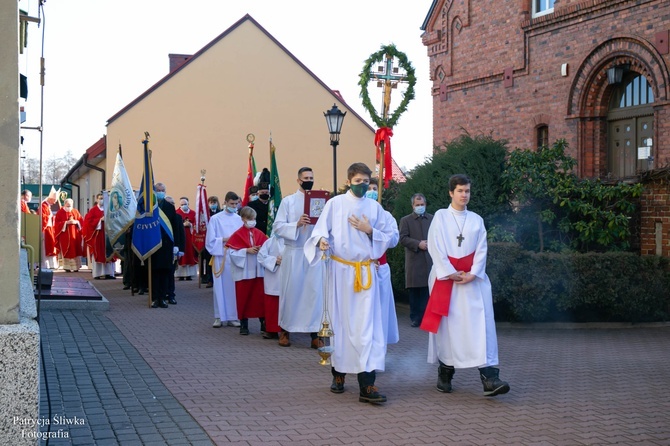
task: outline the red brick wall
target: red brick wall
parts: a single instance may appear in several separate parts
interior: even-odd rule
[[[631,69],[646,75],[655,93],[655,161],[657,166],[670,164],[670,106],[668,100],[670,54],[660,54],[655,45],[656,34],[670,29],[670,0],[558,0],[553,13],[530,20],[528,0],[499,2],[466,0],[444,0],[436,6],[423,38],[428,51],[433,82],[434,144],[438,146],[462,134],[464,128],[471,134],[485,133],[509,141],[510,148],[531,148],[536,146],[535,128],[540,124],[549,125],[549,141],[565,137],[579,163],[580,174],[587,177],[603,175],[606,165],[607,124],[605,119],[611,86],[607,84],[605,70],[614,64],[613,53],[632,62]],[[568,64],[568,76],[561,76],[561,64]],[[504,79],[505,68],[512,73],[511,79]]]
[[[536,148],[536,128],[542,125],[548,125],[550,143],[559,138],[567,139],[571,153],[578,161],[578,173],[585,178],[607,175],[607,117],[610,95],[615,88],[608,84],[606,72],[609,67],[626,63],[633,72],[644,75],[654,91],[654,130],[652,154],[655,168],[670,166],[670,52],[667,48],[670,35],[670,0],[556,0],[553,14],[530,18],[530,0],[505,1],[441,0],[436,5],[427,23],[423,40],[430,60],[434,116],[433,142],[436,147],[461,135],[464,130],[474,135],[485,134],[508,141],[510,148]],[[641,254],[656,254],[656,223],[662,223],[662,256],[670,256],[670,180],[646,181],[639,218]],[[567,64],[567,76],[561,75],[562,64]]]
[[[645,183],[643,192],[640,199],[641,209],[640,230],[641,246],[640,253],[643,255],[657,255],[656,237],[657,223],[661,223],[661,256],[670,257],[670,174],[665,178],[659,178]]]

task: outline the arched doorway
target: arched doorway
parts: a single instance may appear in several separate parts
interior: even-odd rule
[[[634,72],[631,72],[624,76],[622,82],[615,87],[610,98],[608,115],[607,162],[608,176],[616,178],[629,177],[650,168],[651,147],[653,146],[653,109],[654,95],[653,90],[645,76]]]

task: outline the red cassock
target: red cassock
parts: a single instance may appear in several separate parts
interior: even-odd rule
[[[45,200],[42,205],[42,228],[44,239],[44,243],[45,249],[44,256],[50,257],[58,255],[56,240],[53,226],[48,226],[49,220],[53,221],[51,207]]]
[[[64,259],[73,259],[82,256],[82,238],[81,229],[83,226],[83,219],[80,213],[74,208],[68,213],[63,206],[56,214],[54,222],[54,230],[58,246]],[[76,223],[68,224],[68,220],[74,222],[79,221],[79,226]]]
[[[30,213],[30,210],[25,201],[21,200],[21,212],[24,213]]]
[[[98,263],[107,263],[106,254],[104,218],[104,211],[99,206],[95,205],[89,211],[84,218],[83,233],[84,242],[89,249],[93,256],[94,261]],[[100,229],[96,229],[99,222],[100,224]]]
[[[188,265],[196,265],[198,262],[195,249],[193,244],[195,227],[193,226],[195,221],[196,215],[194,210],[190,209],[188,213],[183,212],[182,208],[178,208],[176,212],[181,217],[183,222],[189,221],[192,226],[184,226],[185,238],[185,251],[183,256],[179,260],[179,265],[183,266]]]
[[[245,319],[265,316],[264,304],[265,298],[264,284],[262,276],[251,279],[246,279],[235,282],[236,297],[238,314],[238,319]],[[226,247],[235,250],[250,248],[254,246],[261,246],[268,238],[263,232],[255,228],[249,229],[243,226],[233,233],[226,244]],[[255,269],[258,265],[246,265]]]

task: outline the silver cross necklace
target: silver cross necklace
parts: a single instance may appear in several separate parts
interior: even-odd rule
[[[467,211],[466,209],[463,224],[463,229],[458,223],[458,221],[454,212],[451,212],[452,215],[455,221],[457,227],[459,231],[459,235],[455,238],[458,240],[458,247],[461,247],[461,242],[465,239],[462,234],[464,229],[467,217]]]

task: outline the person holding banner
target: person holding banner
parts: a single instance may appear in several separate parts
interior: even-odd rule
[[[91,265],[92,277],[95,279],[115,279],[115,263],[107,261],[106,247],[104,209],[103,194],[96,194],[96,203],[85,216],[83,233],[84,241],[87,247],[89,256],[91,260]]]
[[[209,252],[205,246],[201,253],[202,263],[204,266],[204,272],[202,267],[200,271],[203,278],[202,282],[206,283],[206,288],[213,288],[213,278],[211,262],[212,256]],[[209,196],[208,199],[208,203],[210,219],[222,210],[220,206],[219,200],[217,196]],[[209,220],[206,226],[209,227]]]
[[[456,369],[478,367],[485,397],[508,393],[510,384],[499,379],[498,358],[498,348],[493,309],[491,283],[485,271],[487,254],[487,234],[483,220],[479,215],[467,209],[471,191],[471,180],[466,175],[456,174],[449,177],[449,192],[452,204],[446,209],[440,209],[434,215],[427,237],[428,250],[433,261],[429,278],[430,296],[420,328],[429,332],[428,363],[439,362],[437,390],[446,393],[452,392],[452,380]]]
[[[184,255],[179,258],[177,269],[175,275],[180,281],[191,281],[193,276],[197,276],[197,266],[198,262],[193,243],[195,229],[194,225],[196,218],[195,211],[189,208],[189,199],[186,197],[180,197],[180,207],[176,211],[183,222],[183,230],[185,234],[185,246]]]
[[[174,281],[174,258],[180,252],[184,252],[184,240],[183,223],[177,214],[174,206],[166,200],[166,187],[164,183],[158,182],[154,184],[154,189],[157,200],[158,206],[161,212],[161,220],[163,220],[160,225],[161,237],[161,247],[151,255],[152,281],[152,308],[167,308],[166,298],[168,297],[170,286],[170,280]],[[173,305],[177,303],[174,297],[169,297],[169,303]]]

